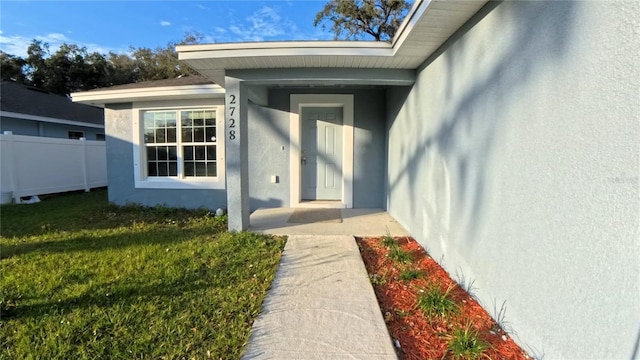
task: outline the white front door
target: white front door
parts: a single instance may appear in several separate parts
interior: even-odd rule
[[[301,199],[306,200],[342,200],[342,188],[343,126],[342,107],[302,107],[301,142]]]

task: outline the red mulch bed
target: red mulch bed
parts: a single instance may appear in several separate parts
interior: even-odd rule
[[[489,344],[489,348],[482,354],[485,359],[529,359],[528,355],[505,333],[489,315],[469,294],[450,278],[446,271],[435,262],[415,240],[409,237],[394,238],[403,250],[410,252],[413,256],[413,264],[397,265],[387,256],[389,249],[382,244],[382,238],[356,238],[367,270],[370,276],[376,274],[387,282],[374,281],[373,286],[390,333],[395,343],[399,342],[400,349],[396,348],[400,359],[453,359],[452,354],[447,351],[447,336],[453,333],[453,330],[469,323],[478,330],[480,338]],[[426,318],[416,304],[421,289],[434,282],[438,283],[444,291],[452,285],[450,294],[453,300],[459,304],[459,314],[449,319]],[[419,278],[408,281],[401,280],[399,276],[402,269],[408,268],[420,270],[422,274]]]

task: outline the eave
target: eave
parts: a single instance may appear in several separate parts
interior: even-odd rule
[[[199,99],[203,99],[220,98],[224,97],[224,89],[220,86],[216,84],[208,84],[204,85],[196,85],[176,86],[158,87],[138,88],[109,90],[107,89],[72,93],[71,96],[74,102],[78,102],[103,107],[107,104],[120,103],[125,103],[141,101],[166,100]]]

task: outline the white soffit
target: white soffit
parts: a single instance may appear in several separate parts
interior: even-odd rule
[[[216,84],[206,84],[202,85],[193,85],[137,88],[117,89],[110,90],[108,89],[71,93],[72,101],[102,107],[106,104],[135,102],[142,101],[151,101],[160,99],[164,100],[203,99],[220,98],[224,97],[225,90],[220,86]]]
[[[299,68],[367,68],[390,69],[415,69],[483,6],[488,2],[485,0],[417,0],[405,19],[392,43],[368,41],[291,41],[269,42],[227,43],[177,46],[179,60],[224,87],[225,70],[240,69]]]

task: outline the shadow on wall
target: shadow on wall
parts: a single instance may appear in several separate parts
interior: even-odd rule
[[[576,11],[577,2],[542,2],[492,3],[488,4],[445,43],[417,70],[420,78],[420,73],[436,61],[444,61],[446,65],[439,65],[446,69],[442,83],[445,110],[434,118],[426,118],[419,109],[414,111],[428,94],[417,85],[410,91],[403,89],[396,91],[390,101],[388,131],[394,128],[394,123],[401,111],[420,128],[410,130],[414,134],[424,134],[422,127],[434,123],[441,124],[427,136],[420,137],[418,143],[409,146],[405,141],[397,148],[390,148],[389,152],[399,152],[403,169],[389,179],[389,195],[402,183],[408,183],[410,191],[417,195],[417,190],[424,180],[420,169],[434,164],[424,164],[430,159],[434,160],[433,154],[439,154],[457,176],[458,188],[450,190],[456,194],[457,203],[451,205],[462,210],[461,217],[469,233],[474,233],[482,221],[482,208],[486,200],[486,166],[491,156],[496,132],[503,124],[504,117],[499,113],[520,88],[525,87],[535,73],[540,71],[552,60],[556,61],[563,58],[570,41],[573,15]],[[504,20],[505,28],[514,31],[506,36],[509,40],[500,51],[503,55],[491,65],[485,65],[482,73],[476,73],[475,65],[482,61],[483,50],[490,54],[492,49],[480,49],[467,43],[471,41],[468,32],[488,14],[496,11],[498,27]],[[410,206],[410,214],[421,214],[423,204],[419,200],[401,206]],[[470,80],[459,89],[463,71]],[[432,212],[429,217],[435,216],[435,209],[427,210]],[[511,23],[514,19],[520,20],[517,24]],[[489,41],[487,46],[497,46]]]

